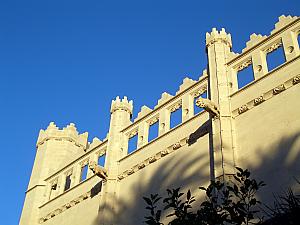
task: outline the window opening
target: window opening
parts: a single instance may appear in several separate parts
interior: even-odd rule
[[[66,176],[65,184],[64,191],[68,190],[69,188],[70,190],[71,184],[71,175],[67,175],[69,176]]]
[[[80,180],[81,182],[85,180],[86,180],[87,176],[88,169],[88,165],[84,165],[81,169],[81,176]]]
[[[282,46],[280,46],[280,47],[273,51],[267,54],[267,59],[268,71],[270,71],[276,68],[282,64],[286,61],[284,51]]]
[[[149,142],[158,137],[159,124],[158,121],[153,124],[149,126],[148,142]]]
[[[252,64],[242,70],[238,71],[237,75],[238,85],[238,89],[242,88],[253,81],[254,81],[254,76]]]
[[[207,91],[204,92],[204,93],[199,96],[194,98],[194,115],[195,115],[203,111],[204,109],[199,107],[196,105],[196,101],[199,97],[203,98],[207,98]]]
[[[180,108],[173,112],[171,112],[170,119],[170,129],[171,129],[179,125],[182,121],[182,109],[180,106]]]
[[[133,137],[129,138],[128,145],[128,154],[136,150],[137,148],[138,135],[134,135]]]
[[[105,166],[105,162],[106,156],[105,154],[98,157],[98,165],[99,165],[103,167]]]

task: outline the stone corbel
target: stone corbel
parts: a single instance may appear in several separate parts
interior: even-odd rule
[[[216,104],[214,103],[209,99],[204,98],[200,97],[196,100],[196,105],[201,108],[203,108],[213,117],[219,117],[219,115],[220,113],[218,108]]]

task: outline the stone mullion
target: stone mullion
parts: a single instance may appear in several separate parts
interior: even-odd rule
[[[192,116],[193,118],[194,110],[194,101],[193,103],[194,98],[193,96],[188,93],[186,94],[182,97],[182,122],[184,122],[191,118]]]
[[[288,32],[283,33],[282,40],[284,50],[286,61],[288,61],[294,58],[300,54],[299,45],[297,38],[297,37],[296,33],[290,31]]]
[[[159,135],[161,135],[166,132],[170,130],[170,112],[169,110],[164,108],[164,109],[161,110],[159,116]]]

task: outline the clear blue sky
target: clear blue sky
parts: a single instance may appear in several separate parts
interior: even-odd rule
[[[1,148],[2,162],[0,218],[3,225],[14,225],[18,223],[35,154],[35,145],[39,130],[46,128],[50,121],[54,121],[61,127],[73,121],[80,132],[88,131],[91,139],[96,136],[101,139],[105,137],[109,124],[109,112],[111,100],[118,95],[125,95],[134,100],[134,117],[143,104],[153,107],[164,91],[174,94],[185,76],[197,79],[206,66],[205,41],[205,33],[213,27],[225,27],[232,35],[234,50],[239,53],[252,33],[268,34],[273,28],[278,16],[283,14],[300,15],[300,0],[264,1],[175,1],[152,0],[126,1],[74,1],[55,0],[49,1],[28,1],[2,0],[0,4],[0,100]]]

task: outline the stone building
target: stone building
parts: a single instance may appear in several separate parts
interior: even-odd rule
[[[47,128],[40,131],[36,146],[37,151],[19,225],[134,225],[142,224],[145,206],[142,197],[151,193],[161,193],[168,187],[182,187],[185,191],[190,188],[194,194],[198,195],[198,187],[207,185],[211,179],[225,179],[235,171],[235,166],[250,169],[258,180],[263,180],[268,184],[265,188],[264,194],[258,197],[266,202],[270,201],[274,193],[278,193],[288,186],[296,187],[294,178],[300,178],[300,53],[299,47],[300,17],[281,16],[268,37],[253,33],[240,54],[232,52],[231,35],[222,30],[218,31],[214,28],[211,32],[206,34],[206,46],[208,66],[198,80],[185,78],[174,96],[164,92],[153,110],[144,105],[135,120],[131,120],[133,105],[125,96],[122,100],[118,97],[112,101],[110,125],[107,137],[103,140],[95,138],[90,144],[87,140],[88,133],[79,134],[73,123],[60,130],[52,121]],[[271,57],[282,54],[282,60]],[[180,115],[180,121],[173,120],[176,115]],[[136,140],[136,148],[132,147]]]

